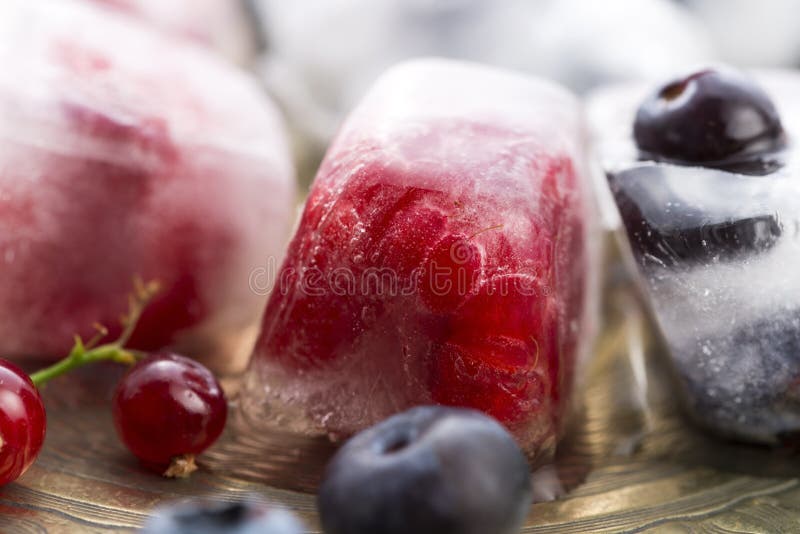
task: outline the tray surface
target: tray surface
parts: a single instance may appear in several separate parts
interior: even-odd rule
[[[604,307],[604,328],[579,396],[577,416],[558,452],[557,472],[568,494],[560,500],[533,505],[524,532],[637,532],[646,531],[727,533],[744,532],[796,532],[800,521],[800,463],[792,451],[745,446],[714,439],[686,422],[672,398],[660,346],[626,277],[611,275]],[[18,481],[0,489],[0,532],[91,532],[130,531],[142,524],[151,508],[164,501],[199,495],[224,501],[248,494],[269,502],[279,502],[295,510],[312,533],[320,532],[312,491],[332,446],[324,442],[287,435],[252,436],[229,429],[217,445],[201,458],[203,467],[188,480],[167,480],[143,471],[115,438],[107,400],[115,369],[106,373],[86,372],[49,387],[45,394],[48,411],[48,434],[43,452],[32,468]]]

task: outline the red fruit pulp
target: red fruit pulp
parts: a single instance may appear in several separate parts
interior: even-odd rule
[[[115,427],[120,438],[130,451],[147,466],[161,471],[168,466],[174,457],[189,454],[199,454],[215,442],[223,431],[227,417],[227,405],[223,390],[211,372],[200,364],[188,358],[167,353],[152,355],[142,360],[129,370],[117,386],[113,400],[113,412]]]
[[[29,378],[19,367],[5,360],[0,360],[0,485],[4,485],[17,479],[27,470],[37,457],[43,445],[46,429],[46,418],[44,405],[38,391]]]

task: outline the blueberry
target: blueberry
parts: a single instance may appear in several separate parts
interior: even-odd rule
[[[248,501],[230,502],[214,502],[202,500],[193,500],[165,506],[158,508],[151,514],[141,532],[145,534],[300,534],[303,530],[299,522],[289,511],[274,509]]]
[[[755,317],[737,320],[736,327],[713,332],[694,343],[676,347],[682,356],[676,360],[679,373],[688,394],[688,407],[693,418],[704,426],[722,435],[743,441],[775,445],[796,445],[800,436],[800,318],[800,309],[792,307],[777,312],[761,315],[749,313]]]
[[[772,247],[783,232],[776,212],[770,209],[769,183],[758,177],[738,175],[714,169],[703,169],[650,164],[642,165],[609,175],[610,186],[621,215],[633,252],[642,262],[655,261],[660,264],[671,265],[692,261],[728,260],[744,254],[755,253]]]
[[[477,411],[433,406],[414,408],[394,416],[355,436],[342,447],[328,465],[318,495],[318,506],[323,527],[327,534],[503,534],[517,533],[530,507],[531,487],[528,463],[513,439],[499,423]]]
[[[639,106],[634,125],[634,137],[644,159],[666,160],[680,163],[697,164],[713,167],[725,167],[728,163],[737,164],[744,160],[753,160],[785,147],[785,136],[777,110],[766,92],[746,76],[734,70],[720,68],[703,70],[670,82],[653,93]]]

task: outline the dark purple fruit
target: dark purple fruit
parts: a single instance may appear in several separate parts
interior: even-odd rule
[[[688,407],[694,419],[721,434],[746,441],[775,445],[795,446],[800,445],[800,333],[800,311],[795,307],[788,307],[773,314],[760,315],[737,321],[735,328],[719,330],[711,333],[693,347],[681,347],[692,356],[684,359],[679,368],[679,375],[688,393]]]
[[[726,260],[745,253],[753,253],[770,248],[782,234],[782,227],[776,214],[768,208],[767,190],[763,178],[733,174],[714,169],[698,169],[650,164],[643,165],[609,175],[609,182],[634,253],[641,262],[654,261],[663,265],[673,265],[688,261],[709,261],[715,258]]]
[[[666,160],[679,163],[698,164],[714,167],[725,167],[729,163],[740,163],[779,150],[785,146],[785,136],[777,110],[767,93],[747,76],[734,70],[717,68],[699,71],[688,76],[668,83],[649,96],[639,107],[634,124],[634,137],[644,159]]]
[[[318,506],[323,529],[328,534],[516,534],[529,510],[531,495],[529,467],[523,454],[509,433],[496,421],[477,411],[435,406],[422,406],[398,414],[355,436],[342,447],[329,464],[318,494]]]

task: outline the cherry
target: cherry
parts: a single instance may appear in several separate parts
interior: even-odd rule
[[[40,394],[29,377],[17,366],[5,360],[0,359],[0,485],[4,485],[17,479],[27,470],[37,457],[42,447],[45,435],[46,421],[45,410]]]
[[[740,258],[769,249],[776,244],[785,230],[778,215],[759,202],[731,202],[731,199],[757,199],[762,191],[762,177],[742,176],[733,179],[729,173],[719,169],[702,169],[660,165],[647,165],[609,174],[609,183],[635,255],[643,264],[676,265],[691,262],[707,262]]]
[[[222,433],[227,417],[227,404],[223,390],[213,374],[205,367],[191,359],[170,353],[158,353],[147,356],[131,368],[117,385],[113,400],[113,417],[118,436],[127,447],[147,467],[161,471],[166,476],[186,476],[195,469],[193,457],[208,448]]]
[[[703,70],[668,83],[649,96],[638,109],[634,125],[634,135],[637,146],[646,158],[687,163],[701,163],[710,166],[723,166],[727,163],[735,163],[781,149],[785,144],[785,136],[777,110],[765,91],[743,74],[728,68]]]

